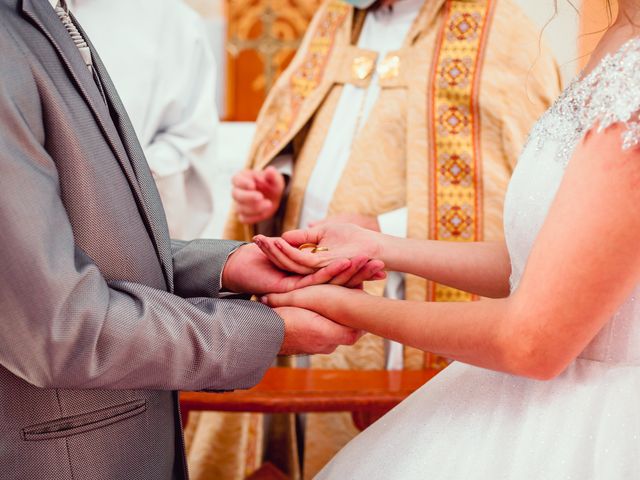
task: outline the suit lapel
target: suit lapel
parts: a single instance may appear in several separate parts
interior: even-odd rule
[[[96,72],[105,90],[107,105],[104,101],[100,91],[84,62],[77,48],[52,8],[46,0],[22,0],[22,13],[38,27],[54,46],[70,76],[89,107],[121,167],[130,185],[139,210],[156,248],[169,289],[173,289],[170,242],[165,218],[155,184],[130,121],[105,69],[84,31],[79,28],[90,47]]]
[[[23,11],[47,37],[56,49],[63,63],[84,99],[94,115],[104,135],[121,165],[137,197],[141,194],[136,183],[134,174],[123,147],[118,140],[119,136],[111,120],[110,113],[100,94],[100,93],[79,52],[66,30],[55,14],[48,2],[36,0],[23,0]]]

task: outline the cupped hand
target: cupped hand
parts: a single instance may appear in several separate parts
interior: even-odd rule
[[[362,336],[363,332],[340,325],[310,310],[293,307],[285,306],[274,309],[285,322],[285,337],[280,351],[280,355],[309,354],[330,354],[340,345],[352,345]]]
[[[293,274],[287,271],[283,271],[273,264],[265,254],[254,244],[248,244],[240,247],[229,257],[223,271],[222,280],[222,285],[225,290],[236,293],[261,294],[287,292],[313,285],[325,284],[348,275],[353,275],[362,269],[359,263],[345,259],[335,261],[323,268],[306,275]]]
[[[285,177],[273,167],[269,167],[263,171],[246,170],[234,175],[232,182],[233,186],[232,193],[238,218],[241,223],[252,225],[269,219],[278,211],[285,187]]]
[[[376,259],[382,256],[381,235],[373,231],[350,224],[342,224],[324,223],[313,228],[287,232],[280,238],[271,238],[260,235],[256,236],[254,240],[269,259],[283,269],[301,274],[320,269],[338,260],[359,258]],[[327,249],[326,251],[318,251],[314,254],[312,249],[298,249],[303,244],[314,244]]]

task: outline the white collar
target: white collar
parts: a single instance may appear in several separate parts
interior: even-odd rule
[[[49,0],[49,2],[54,9],[55,9],[58,3],[58,0]]]

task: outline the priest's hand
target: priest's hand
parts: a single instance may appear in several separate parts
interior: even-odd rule
[[[340,224],[326,223],[307,230],[296,230],[287,232],[280,238],[271,238],[259,235],[254,238],[255,242],[272,262],[281,268],[293,272],[304,274],[321,269],[339,260],[352,259],[363,257],[370,260],[376,266],[380,265],[383,253],[382,243],[383,235],[351,224]],[[319,249],[304,248],[306,245],[317,245]]]
[[[340,325],[310,310],[287,306],[283,306],[274,309],[285,322],[285,334],[283,343],[280,350],[280,355],[307,354],[330,354],[340,345],[352,345],[363,335],[360,331]]]
[[[286,269],[282,269],[272,263],[256,244],[248,244],[242,246],[229,257],[223,271],[222,280],[222,286],[224,290],[236,293],[258,294],[287,292],[312,285],[331,283],[351,286],[355,286],[374,277],[379,277],[384,265],[380,262],[370,262],[367,258],[362,256],[351,259],[338,259],[319,269],[309,269],[302,273],[292,273]]]
[[[284,176],[273,167],[269,167],[263,171],[246,170],[234,175],[232,182],[233,186],[232,193],[238,218],[241,223],[252,225],[272,218],[280,206],[285,186]]]

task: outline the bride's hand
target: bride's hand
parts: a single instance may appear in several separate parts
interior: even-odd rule
[[[328,223],[306,230],[296,230],[287,232],[280,238],[271,238],[260,235],[253,238],[256,243],[273,263],[282,269],[301,274],[308,274],[326,266],[337,260],[345,259],[354,259],[362,257],[377,262],[381,254],[380,234],[351,224],[332,224]],[[314,254],[312,248],[298,249],[305,244],[316,245],[320,248]]]
[[[327,317],[334,321],[340,323],[339,318],[334,318],[336,307],[343,302],[347,302],[354,297],[351,295],[368,295],[364,292],[359,290],[354,290],[334,285],[318,285],[304,288],[286,293],[278,294],[269,294],[262,297],[261,302],[273,308],[286,307],[296,307],[310,310]]]

